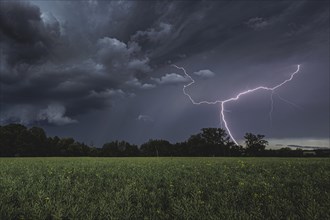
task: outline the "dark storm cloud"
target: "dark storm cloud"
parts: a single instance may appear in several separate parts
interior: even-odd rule
[[[103,109],[111,105],[111,100],[117,97],[129,97],[133,93],[123,91],[118,87],[153,88],[154,85],[140,82],[134,75],[148,72],[152,69],[148,66],[149,59],[141,54],[139,45],[133,42],[125,43],[111,36],[107,36],[102,33],[95,35],[100,29],[95,30],[95,25],[86,26],[82,24],[77,27],[77,20],[69,18],[60,24],[52,13],[42,13],[38,7],[26,2],[1,2],[1,90],[2,100],[1,117],[3,121],[19,120],[24,118],[23,122],[32,122],[36,120],[43,120],[50,123],[63,124],[74,122],[76,120],[68,120],[69,117],[88,112],[94,109]],[[97,7],[89,20],[90,23],[97,23],[99,11],[108,14],[101,6]],[[86,11],[85,2],[81,2],[80,10],[75,10],[78,14]],[[105,22],[102,28],[106,29],[110,26]],[[52,117],[57,111],[59,116]],[[26,109],[22,114],[21,107]],[[115,17],[120,15],[113,13]],[[108,9],[112,8],[108,4]],[[81,16],[82,20],[86,17]]]
[[[7,63],[10,67],[23,63],[28,64],[32,64],[39,63],[46,60],[59,37],[60,33],[59,28],[59,23],[55,22],[51,24],[45,24],[41,18],[41,13],[38,7],[22,2],[16,2],[10,3],[1,2],[0,13],[0,25],[1,29],[0,33],[1,41],[2,56],[5,56]]]
[[[196,66],[203,61],[195,57],[213,56],[212,65],[220,60],[235,70],[246,65],[260,65],[285,61],[287,66],[305,61],[328,40],[328,6],[327,2],[297,1],[260,1],[256,3],[248,1],[100,1],[32,1],[30,2],[1,2],[0,15],[1,55],[1,117],[3,121],[15,120],[30,123],[34,121],[43,121],[47,123],[60,125],[78,122],[78,116],[87,115],[95,110],[103,110],[111,106],[115,100],[153,93],[162,100],[169,93],[163,84],[181,85],[187,81],[182,74],[173,70],[159,71],[172,63],[187,62],[197,79],[213,77],[214,81],[220,74],[205,62],[204,66]],[[253,81],[253,75],[247,74],[240,80],[236,80],[235,71],[229,71],[223,77],[234,77],[230,86],[234,84],[240,89],[246,77]],[[151,111],[159,100],[155,98],[135,104],[134,108],[150,107]],[[143,110],[137,113],[132,111],[135,120]],[[178,101],[176,111],[182,111]],[[153,118],[153,114],[147,112],[140,116],[149,115]],[[208,86],[204,90],[214,88]]]

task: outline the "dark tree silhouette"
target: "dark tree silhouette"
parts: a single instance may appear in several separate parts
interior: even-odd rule
[[[43,129],[38,127],[33,127],[29,129],[25,126],[18,124],[9,124],[0,127],[0,157],[25,156],[106,156],[119,157],[142,156],[246,156],[283,156],[296,157],[309,156],[330,157],[330,150],[326,149],[317,149],[312,152],[299,149],[293,150],[290,148],[284,148],[277,150],[264,150],[269,143],[264,139],[265,135],[255,135],[250,133],[246,133],[245,138],[246,148],[234,144],[230,139],[225,130],[218,128],[203,128],[200,133],[192,135],[187,141],[172,144],[165,140],[151,140],[141,145],[140,150],[137,146],[124,141],[114,141],[109,143],[105,143],[102,148],[91,147],[76,141],[72,138],[48,137]]]
[[[240,146],[236,145],[232,145],[230,148],[230,156],[240,156],[244,155],[244,154],[245,151],[243,147],[239,145]]]
[[[127,157],[134,156],[132,157],[136,156],[139,156],[140,154],[140,152],[137,145],[133,145],[129,144],[128,145],[127,144],[123,153],[125,154],[123,156]]]
[[[103,145],[101,153],[102,156],[110,156],[114,157],[123,156],[137,156],[139,155],[139,151],[137,146],[135,145],[131,145],[130,143],[123,141],[112,141],[114,142],[107,143]]]
[[[261,134],[255,135],[251,133],[246,133],[244,137],[245,138],[246,148],[246,153],[249,155],[256,156],[260,154],[260,152],[264,151],[267,145],[268,145],[268,141],[264,140],[265,135],[259,135]]]
[[[193,135],[189,138],[187,143],[189,147],[188,154],[192,156],[227,156],[231,154],[231,148],[235,146],[233,142],[232,142],[224,129],[218,128],[203,128],[201,133],[194,135]]]
[[[32,139],[30,134],[25,126],[18,124],[8,124],[10,125],[2,126],[1,129],[1,136],[0,134],[1,142],[1,149],[0,151],[1,155],[6,156],[20,156],[25,154],[25,153],[31,145],[31,139]]]
[[[150,139],[148,142],[141,145],[140,149],[143,156],[173,156],[174,152],[174,151],[173,147],[171,143],[165,140],[154,140]]]

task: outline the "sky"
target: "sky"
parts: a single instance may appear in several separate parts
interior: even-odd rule
[[[50,136],[71,137],[91,145],[101,147],[103,143],[115,140],[125,140],[138,145],[150,139],[165,139],[172,142],[183,141],[206,127],[220,127],[219,105],[193,105],[181,89],[190,82],[181,69],[173,68],[173,64],[184,68],[195,81],[187,90],[196,101],[211,101],[228,99],[245,90],[254,88],[262,85],[272,87],[286,80],[300,66],[300,70],[293,79],[274,92],[272,117],[270,117],[271,92],[261,91],[244,96],[238,101],[226,104],[225,113],[229,128],[237,140],[242,141],[246,132],[264,134],[274,146],[300,145],[329,147],[329,2],[300,0],[280,1],[96,1],[0,1],[0,69],[0,124],[16,123],[43,127]]]

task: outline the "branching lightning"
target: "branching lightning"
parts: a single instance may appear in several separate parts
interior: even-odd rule
[[[253,89],[249,89],[239,93],[235,96],[225,100],[207,101],[203,100],[203,101],[196,102],[191,96],[190,94],[186,92],[186,89],[195,83],[195,81],[186,71],[183,67],[179,67],[175,65],[171,65],[174,67],[178,69],[182,70],[185,75],[185,76],[189,78],[191,82],[183,86],[183,93],[189,98],[192,103],[192,104],[197,105],[206,104],[211,105],[220,104],[220,121],[221,125],[223,123],[229,135],[233,142],[237,145],[239,145],[228,126],[228,122],[226,121],[225,114],[225,104],[231,102],[236,101],[243,96],[257,91],[262,90],[270,91],[271,93],[271,103],[270,118],[271,120],[271,115],[273,111],[273,97],[275,90],[279,88],[292,80],[294,76],[298,73],[300,69],[300,65],[297,65],[297,68],[295,72],[291,73],[290,77],[279,84],[273,87],[260,86]]]

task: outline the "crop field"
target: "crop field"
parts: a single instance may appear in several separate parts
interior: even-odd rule
[[[325,158],[186,158],[0,158],[0,219],[330,219],[330,158]]]

